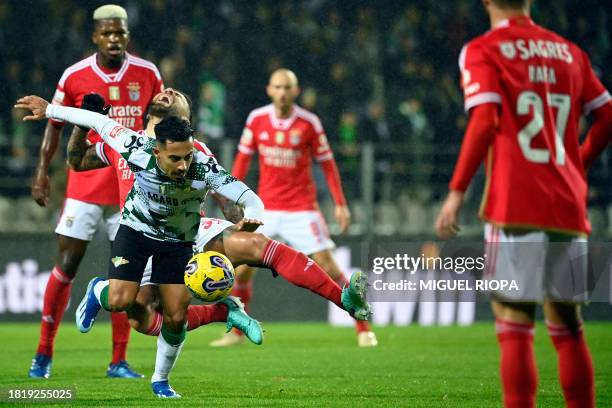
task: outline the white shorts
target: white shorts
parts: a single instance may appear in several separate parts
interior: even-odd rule
[[[200,221],[200,225],[196,237],[195,252],[201,252],[204,250],[204,246],[212,239],[234,224],[226,220],[220,219],[203,217]]]
[[[307,255],[311,255],[318,252],[335,248],[335,244],[330,238],[326,222],[320,211],[294,211],[296,212],[266,210],[262,220],[265,224],[258,228],[256,232],[261,233],[271,238],[279,238],[295,249]]]
[[[520,234],[510,233],[490,224],[485,224],[485,232],[486,252],[487,256],[484,276],[486,280],[507,281],[515,281],[518,287],[492,291],[500,300],[538,302],[545,300],[569,302],[583,302],[588,300],[588,246],[587,239],[583,237],[566,237],[562,242],[552,237],[553,234],[543,231],[534,231]]]
[[[113,206],[105,206],[88,203],[66,197],[59,221],[55,230],[56,234],[91,242],[99,224],[103,223],[108,235],[109,240],[113,240],[117,232],[119,224],[119,213]],[[109,216],[109,211],[112,211]]]

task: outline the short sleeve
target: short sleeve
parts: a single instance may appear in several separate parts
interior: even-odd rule
[[[52,104],[62,106],[75,107],[75,101],[70,91],[69,86],[69,82],[65,80],[63,75],[57,86],[52,99]],[[64,123],[63,121],[51,119],[52,123],[60,125]]]
[[[581,100],[582,100],[583,111],[586,116],[592,111],[597,109],[609,102],[612,98],[608,90],[604,86],[596,75],[591,65],[588,55],[582,50],[584,82],[582,96]]]
[[[459,59],[459,66],[461,73],[461,85],[464,95],[464,108],[466,112],[478,105],[488,103],[496,103],[501,104],[502,100],[502,91],[499,73],[490,57],[487,56],[484,49],[480,44],[468,43],[462,49]]]
[[[318,117],[315,116],[315,122],[312,129],[313,135],[311,142],[311,146],[314,158],[317,162],[321,162],[333,159],[333,153],[330,146],[324,129]]]
[[[252,155],[255,151],[256,147],[256,142],[253,131],[252,126],[252,121],[247,120],[241,136],[239,144],[238,149],[241,153],[248,155]]]

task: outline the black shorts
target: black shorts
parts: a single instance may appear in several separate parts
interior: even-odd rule
[[[193,244],[188,242],[169,242],[152,239],[137,231],[124,225],[120,225],[115,239],[111,248],[111,257],[108,274],[109,278],[136,282],[140,283],[149,257],[153,256],[152,263],[151,283],[162,284],[184,284],[184,273],[186,265],[193,255]]]

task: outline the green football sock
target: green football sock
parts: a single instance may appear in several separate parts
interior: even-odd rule
[[[169,330],[164,326],[162,326],[161,334],[166,342],[171,345],[178,345],[182,343],[185,339],[186,335],[186,328],[187,327],[183,326],[180,332],[173,332]]]

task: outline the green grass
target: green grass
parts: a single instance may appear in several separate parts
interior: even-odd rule
[[[264,345],[259,347],[251,345],[226,349],[213,349],[206,345],[223,331],[221,324],[191,331],[171,378],[171,384],[184,397],[179,401],[160,401],[151,394],[148,380],[121,380],[103,378],[110,353],[110,326],[99,322],[90,334],[79,334],[74,326],[65,321],[58,337],[52,378],[48,380],[30,380],[25,376],[38,338],[38,324],[0,324],[0,388],[3,392],[1,405],[6,405],[6,389],[11,388],[72,388],[76,390],[76,399],[56,406],[153,406],[260,407],[264,406],[311,407],[465,407],[489,407],[501,405],[497,363],[498,351],[491,323],[481,323],[469,328],[409,327],[376,329],[381,345],[374,349],[357,349],[353,330],[334,328],[322,323],[268,323]],[[598,406],[610,406],[612,398],[612,323],[589,323],[586,329],[596,368]],[[536,336],[536,351],[540,375],[538,407],[561,407],[563,402],[556,374],[556,357],[544,327],[540,325]],[[154,339],[133,332],[128,358],[133,367],[150,376],[153,369],[156,343]]]

